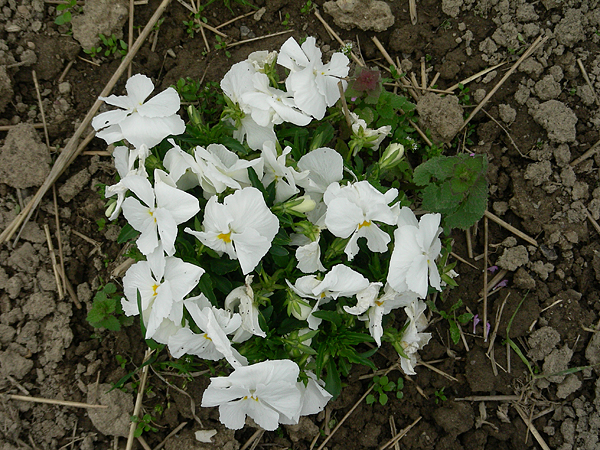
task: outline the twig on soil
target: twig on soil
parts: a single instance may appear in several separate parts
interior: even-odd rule
[[[519,66],[519,65],[547,41],[548,36],[542,36],[540,35],[534,42],[505,74],[501,79],[471,113],[462,125],[461,129],[465,127],[471,120],[483,107],[502,85]]]
[[[491,335],[488,346],[488,350],[486,353],[486,355],[490,360],[492,364],[492,369],[496,377],[498,374],[497,367],[497,363],[495,359],[495,349],[494,345],[497,334],[498,329],[505,305],[510,295],[510,290],[505,297],[496,315],[494,329]],[[486,323],[483,327],[487,328]]]
[[[454,401],[470,401],[475,402],[486,401],[496,401],[500,402],[519,401],[521,396],[515,395],[491,395],[489,396],[471,396],[459,398],[455,398]]]
[[[56,186],[54,184],[52,187],[55,224],[58,246],[59,254],[60,268],[59,272],[60,278],[57,283],[61,282],[62,286],[66,288],[65,274],[64,265],[64,255],[62,249],[62,243],[61,232],[57,200]]]
[[[132,48],[133,42],[133,36],[134,14],[134,0],[130,0],[129,5],[129,12],[128,35],[128,49]],[[132,63],[130,62],[128,66],[127,74],[128,72],[128,78],[131,78],[132,74]]]
[[[180,424],[172,431],[166,436],[164,440],[155,447],[154,450],[160,450],[170,438],[177,434],[177,433],[187,425],[187,422],[183,422]]]
[[[440,73],[438,72],[437,71],[433,79],[429,85],[430,90],[435,85],[440,76]]]
[[[422,416],[418,418],[409,425],[406,427],[399,433],[382,446],[378,448],[380,449],[378,450],[384,450],[388,448],[389,446],[393,445],[405,436],[422,418]]]
[[[68,73],[72,67],[75,61],[74,58],[72,61],[71,59],[63,71],[57,82],[59,84],[63,82],[66,77]]]
[[[488,272],[487,268],[489,267],[488,250],[489,235],[488,218],[486,215],[484,218],[484,260],[483,283],[483,332],[484,342],[487,342],[488,338],[487,324],[488,322],[487,318],[488,314]]]
[[[588,219],[591,223],[598,233],[600,233],[600,226],[598,223],[592,216],[588,209],[586,207],[586,214]]]
[[[59,155],[46,179],[27,206],[26,206],[0,235],[0,244],[9,240],[19,227],[30,218],[33,212],[46,193],[68,166],[73,159],[79,154],[78,142],[102,103],[101,99],[96,100],[65,147]],[[150,33],[154,25],[162,14],[164,10],[172,0],[163,0],[115,72],[105,87],[100,94],[101,98],[108,96],[128,65],[137,53]]]
[[[145,450],[152,450],[152,448],[150,447],[142,436],[140,436],[136,438],[140,444],[144,449]]]
[[[232,44],[227,44],[227,48],[233,47],[251,42],[252,42],[269,38],[285,34],[294,32],[294,30],[290,29],[291,30],[286,30],[279,32],[274,33],[263,36],[248,39],[231,43]]]
[[[429,87],[424,88],[420,86],[411,86],[411,88],[421,91],[433,92],[443,94],[451,94],[454,92],[446,90],[436,89]],[[384,83],[384,86],[390,86],[395,88],[399,87],[404,88],[407,86],[396,83]]]
[[[579,157],[572,161],[570,164],[571,167],[574,167],[586,159],[592,156],[600,150],[600,140],[599,140],[583,154]]]
[[[418,20],[416,4],[416,0],[409,0],[409,12],[412,25],[416,25]]]
[[[398,71],[398,67],[382,44],[376,36],[370,37],[387,62]],[[402,83],[403,87],[407,89],[411,96],[416,100],[418,99],[418,94],[413,88],[414,86],[406,80],[406,77],[400,77],[400,82]]]
[[[461,326],[460,323],[456,322],[456,324],[458,328],[460,336],[464,346],[467,353],[471,350],[470,349],[467,342]]]
[[[388,421],[390,425],[390,429],[392,436],[396,436],[397,434],[397,429],[395,423],[394,418],[391,414]],[[394,445],[395,450],[400,450],[400,447],[398,442],[397,441]]]
[[[50,148],[50,143],[46,120],[45,113],[41,96],[40,89],[37,77],[35,70],[32,70],[32,76],[34,83],[36,91],[39,106],[42,117],[42,121],[44,132],[47,147]]]
[[[536,440],[544,450],[550,450],[550,447],[546,443],[529,418],[518,403],[512,403],[513,408],[517,411],[523,421],[527,426],[529,431],[532,433]]]
[[[327,443],[335,434],[347,419],[354,411],[358,406],[371,392],[374,388],[376,384],[372,384],[367,390],[352,407],[342,418],[337,424],[331,433],[324,440],[316,450],[323,450],[323,449]],[[386,370],[385,374],[391,372],[399,363],[395,363]]]
[[[494,288],[504,277],[508,272],[506,269],[502,269],[493,277],[491,281],[488,282],[488,286],[487,290],[488,294],[494,292]],[[478,301],[478,302],[483,300],[484,291],[483,290],[479,292],[479,296],[481,297]]]
[[[138,417],[142,406],[142,401],[145,390],[145,386],[147,381],[149,366],[151,365],[147,364],[141,369],[141,376],[137,395],[133,413],[132,416]],[[132,421],[130,426],[129,433],[126,446],[126,450],[131,450],[134,442],[134,437],[135,431],[137,427],[137,423]],[[142,364],[149,360],[154,350],[147,349]]]
[[[493,117],[484,109],[481,110],[494,122],[505,132],[513,146],[521,156],[525,158],[526,156],[521,151],[506,128],[503,126]]]
[[[342,47],[346,45],[340,37],[329,25],[315,8],[314,13],[316,18],[322,23],[325,28],[338,42]],[[359,66],[363,67],[366,65],[358,58],[354,52],[350,51],[350,54],[352,58]]]
[[[84,151],[80,154],[83,156],[102,156],[109,157],[113,155],[110,152],[106,151],[95,151],[91,150],[89,151]]]
[[[255,11],[250,11],[250,12],[243,14],[234,18],[219,25],[215,27],[215,29],[219,29],[231,24],[232,23],[236,21],[244,18],[250,15],[256,14],[255,13]]]
[[[430,363],[431,362],[427,362],[420,360],[417,363],[417,365],[421,365],[428,368],[442,376],[451,381],[458,382],[458,379],[437,368]]]
[[[486,210],[484,214],[488,218],[496,223],[524,240],[537,247],[539,245],[537,241],[506,222],[487,210]]]
[[[584,66],[583,65],[581,58],[578,58],[577,61],[578,65],[587,84],[590,88],[594,97],[595,101],[595,102],[599,107],[600,105],[600,101],[590,80],[586,70]]]
[[[53,399],[50,399],[38,397],[25,396],[10,394],[6,394],[5,398],[12,400],[22,401],[36,403],[51,404],[63,406],[67,406],[83,408],[92,408],[105,409],[109,407],[106,405],[96,405],[84,403]]]
[[[460,87],[460,84],[464,86],[474,80],[506,64],[506,62],[503,62],[483,70],[459,82],[447,89],[449,91],[454,91]]]
[[[28,396],[30,396],[30,392],[18,382],[18,381],[8,374],[6,374],[5,377],[20,391],[25,395]]]
[[[64,298],[64,293],[58,266],[56,258],[48,224],[44,224],[44,229],[46,237],[50,257],[55,278],[55,282],[57,287],[59,298],[60,299]]]
[[[467,250],[468,258],[473,259],[473,252],[471,236],[471,229],[470,227],[465,230],[465,231]]]
[[[481,270],[479,268],[460,256],[453,252],[452,252],[449,254],[459,261],[463,263],[468,265],[477,270]]]
[[[78,55],[77,58],[83,61],[98,67],[100,67],[100,64],[91,60],[84,58]]]
[[[16,127],[20,125],[21,124],[18,124],[14,125],[4,125],[0,126],[0,131],[9,131]],[[43,124],[35,123],[37,124],[31,124],[34,128],[39,129],[43,128]]]
[[[563,302],[563,301],[564,300],[561,299],[557,300],[548,306],[544,308],[540,311],[540,314],[553,307]]]
[[[251,446],[252,444],[254,449],[262,437],[264,433],[265,430],[261,429],[257,429],[253,434],[247,441],[240,449],[241,450],[245,450]]]

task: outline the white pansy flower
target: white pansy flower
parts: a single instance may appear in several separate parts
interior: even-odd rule
[[[328,64],[323,64],[321,51],[316,45],[316,39],[309,36],[300,47],[294,38],[289,38],[281,47],[277,63],[292,71],[286,80],[287,91],[293,93],[297,107],[304,112],[320,120],[324,117],[327,107],[333,106],[340,98],[338,84],[341,80],[344,90],[347,84],[343,79],[349,74],[349,59],[341,53],[334,53]]]
[[[233,289],[227,296],[225,300],[225,309],[232,313],[237,309],[242,319],[239,327],[235,330],[235,334],[232,340],[238,343],[248,340],[253,334],[264,338],[267,334],[260,328],[259,321],[259,311],[257,306],[254,301],[254,293],[251,285],[253,278],[252,274],[245,277],[245,285]]]
[[[165,257],[161,246],[145,261],[140,261],[129,268],[123,279],[125,297],[121,302],[125,314],[129,316],[140,314],[138,303],[138,291],[141,299],[141,307],[146,325],[146,339],[152,338],[161,326],[169,327],[169,323],[162,324],[164,319],[170,319],[174,325],[181,323],[183,316],[183,307],[182,300],[197,284],[204,271],[201,267],[185,262],[178,258],[172,257]]]
[[[297,415],[290,420],[288,420],[285,416],[281,415],[279,421],[283,424],[297,424],[300,417],[319,413],[324,409],[328,402],[333,397],[324,387],[325,384],[323,380],[319,380],[313,372],[307,370],[306,374],[308,378],[306,386],[303,381],[297,381],[297,388],[301,394],[301,408]]]
[[[281,155],[277,157],[277,151],[274,142],[266,142],[263,146],[261,157],[264,163],[264,175],[262,179],[262,184],[266,187],[270,185],[274,180],[276,193],[274,202],[279,203],[284,202],[300,191],[296,186],[297,181],[306,177],[308,172],[299,173],[293,168],[286,165],[286,157],[291,151],[291,147],[287,147],[283,150]]]
[[[416,375],[414,368],[417,362],[417,352],[427,344],[431,338],[431,333],[425,333],[421,332],[427,327],[427,321],[424,312],[426,308],[425,301],[417,300],[404,308],[408,318],[408,325],[405,330],[400,343],[403,350],[404,355],[401,355],[401,366],[406,375]]]
[[[155,170],[155,185],[153,189],[149,181],[145,178],[137,175],[129,176],[121,181],[122,185],[134,192],[141,202],[135,198],[129,197],[124,200],[122,207],[124,215],[132,227],[141,233],[136,242],[139,249],[145,256],[151,253],[159,246],[159,237],[165,252],[169,255],[173,255],[176,251],[174,245],[177,233],[177,226],[193,217],[200,209],[198,200],[193,196],[176,188],[165,172]]]
[[[194,322],[204,333],[196,334],[188,327],[183,328],[168,339],[169,349],[173,357],[179,358],[185,354],[195,355],[203,359],[217,361],[224,358],[234,367],[238,367],[242,365],[247,365],[247,360],[233,348],[227,335],[234,333],[240,326],[243,318],[238,314],[231,314],[227,311],[213,307],[204,296],[203,302],[199,305],[195,299],[184,300],[184,304]]]
[[[389,204],[397,197],[397,189],[389,189],[384,195],[376,189],[367,181],[362,181],[342,187],[337,183],[331,183],[324,195],[324,201],[328,207],[325,218],[325,224],[330,232],[341,239],[351,237],[344,251],[351,261],[359,250],[358,241],[359,237],[365,237],[370,251],[382,253],[387,251],[387,247],[391,239],[389,235],[378,227],[375,221],[391,225],[395,223],[396,218]]]
[[[300,170],[309,172],[306,178],[298,181],[298,184],[317,202],[321,200],[323,195],[331,183],[342,181],[343,175],[343,158],[336,150],[326,147],[322,147],[311,151],[300,158],[297,165]]]
[[[251,417],[259,426],[268,431],[274,431],[279,425],[281,416],[287,422],[298,416],[302,406],[302,396],[296,384],[299,373],[297,364],[289,360],[270,360],[247,366],[237,367],[234,372],[227,377],[221,377],[211,378],[211,383],[203,394],[201,406],[206,407],[219,406],[220,421],[229,428],[236,430],[243,428],[247,416]]]
[[[252,79],[253,75],[257,72],[253,64],[247,60],[233,65],[221,81],[220,85],[224,93],[231,102],[238,105],[240,117],[230,118],[236,128],[234,132],[233,137],[241,143],[246,139],[249,147],[255,150],[260,150],[265,142],[277,140],[272,123],[266,126],[259,126],[252,117],[252,108],[250,104],[245,103],[242,97],[245,93],[254,91],[254,87]]]
[[[147,150],[147,146],[142,146],[142,151],[130,151],[127,147],[121,146],[114,147],[113,155],[116,169],[120,177],[120,181],[114,185],[106,186],[105,191],[105,197],[108,198],[117,195],[116,202],[107,214],[109,220],[115,220],[121,212],[121,208],[126,194],[129,190],[122,181],[127,177],[133,175],[147,176],[144,165],[145,157],[143,162],[140,156],[145,155],[144,148]],[[139,165],[136,169],[135,164],[139,158]]]
[[[416,293],[422,298],[426,297],[429,285],[441,292],[440,275],[435,262],[441,251],[441,243],[439,236],[443,230],[440,226],[441,214],[424,214],[418,222],[410,208],[402,207],[398,217],[398,227],[394,233],[394,249],[391,255],[387,281],[395,290],[400,292],[410,290]]]
[[[186,227],[185,231],[195,236],[205,245],[221,254],[226,252],[230,258],[239,260],[244,276],[252,271],[271,247],[271,243],[279,229],[279,222],[277,218],[268,208],[260,191],[252,187],[247,187],[227,196],[222,204],[218,202],[216,196],[211,197],[206,206],[203,227],[204,231],[197,232]]]
[[[146,100],[154,89],[152,81],[144,75],[138,74],[128,79],[126,86],[127,96],[112,96],[99,98],[112,106],[116,106],[122,109],[104,112],[95,117],[92,121],[93,128],[98,131],[97,136],[103,139],[109,144],[125,139],[137,148],[145,145],[151,148],[158,144],[167,136],[182,134],[185,130],[185,123],[177,114],[180,107],[180,99],[174,88],[170,87],[147,101]]]

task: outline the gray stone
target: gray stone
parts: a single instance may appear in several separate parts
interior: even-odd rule
[[[27,359],[14,352],[9,350],[0,353],[0,371],[2,372],[3,378],[7,375],[11,375],[18,380],[22,379],[33,367],[34,363],[29,359]]]
[[[4,145],[0,151],[0,183],[5,183],[12,187],[22,189],[30,187],[38,187],[42,185],[50,171],[50,157],[45,144],[43,144],[33,125],[23,123],[16,126],[9,131],[5,141]]]
[[[442,0],[442,11],[446,14],[451,17],[456,18],[460,12],[460,9],[463,4],[463,0]]]
[[[541,360],[551,353],[560,341],[560,334],[553,327],[546,326],[532,332],[528,339],[528,343],[530,347],[527,355],[534,360]]]
[[[547,75],[540,80],[536,83],[534,88],[537,96],[543,101],[557,98],[561,94],[561,89],[560,84],[556,81],[552,75]]]
[[[23,312],[29,315],[32,319],[39,320],[55,311],[56,305],[53,294],[50,292],[39,292],[31,295],[23,307]]]
[[[583,14],[581,10],[573,9],[567,9],[561,21],[554,29],[554,34],[558,43],[566,46],[571,47],[578,42],[585,40],[585,28],[583,25]]]
[[[365,31],[370,30],[381,32],[386,30],[394,24],[395,19],[391,11],[390,7],[386,2],[377,0],[339,0],[325,2],[323,6],[325,12],[333,17],[334,22],[343,29],[350,30],[357,27]]]
[[[497,261],[496,264],[500,267],[509,271],[513,271],[529,262],[529,255],[525,246],[521,245],[511,248],[507,248]]]
[[[555,383],[560,383],[565,379],[565,375],[552,375],[557,374],[568,369],[568,365],[573,355],[573,351],[566,345],[559,349],[555,349],[545,358],[543,366],[543,372],[547,377],[548,380]]]
[[[556,394],[558,398],[565,399],[571,394],[577,391],[582,385],[581,381],[576,374],[569,374],[562,383],[559,384],[557,390]]]
[[[535,186],[538,186],[547,181],[552,173],[552,166],[549,160],[545,160],[540,162],[529,164],[524,174],[524,178],[532,181]]]
[[[80,193],[89,182],[91,178],[90,172],[86,169],[84,169],[79,172],[71,177],[67,182],[59,188],[58,192],[61,199],[66,202],[70,202],[76,195]]]
[[[500,104],[499,107],[499,115],[502,121],[508,124],[510,124],[515,121],[516,117],[516,110],[511,107],[510,105],[506,104]]]

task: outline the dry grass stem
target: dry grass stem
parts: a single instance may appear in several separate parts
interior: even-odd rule
[[[532,434],[536,440],[543,450],[550,450],[550,447],[546,443],[531,421],[522,408],[518,403],[512,403],[513,408],[517,411],[524,423],[527,425],[528,429]]]
[[[15,125],[4,125],[0,126],[0,131],[9,131],[21,124],[17,124]],[[44,126],[43,124],[37,123],[35,124],[31,124],[34,128],[39,129],[43,128]]]
[[[429,87],[429,88],[433,88],[435,85],[440,76],[440,73],[438,72],[437,71],[432,81],[430,82]]]
[[[342,103],[343,110],[347,124],[350,129],[352,128],[352,123],[350,115],[344,92],[342,81],[340,80],[337,84],[339,91],[340,95],[340,99]]]
[[[452,252],[449,254],[459,261],[470,266],[471,267],[477,270],[481,270],[478,267],[471,263],[467,260],[461,257],[455,253],[453,252]]]
[[[166,436],[164,440],[155,447],[154,450],[159,450],[164,447],[165,443],[172,437],[175,435],[182,429],[187,425],[187,422],[183,422],[180,424],[172,431]]]
[[[553,307],[563,302],[563,300],[561,299],[554,301],[552,304],[544,308],[540,311],[540,314]]]
[[[113,155],[109,152],[107,151],[93,151],[89,150],[91,151],[84,151],[80,154],[83,156],[100,156],[109,157]]]
[[[56,234],[58,246],[60,266],[59,267],[60,271],[59,272],[60,278],[62,282],[62,286],[68,290],[67,285],[68,281],[66,277],[64,262],[64,256],[62,242],[60,222],[57,199],[57,194],[56,187],[54,184],[52,187],[53,199],[53,203],[55,222]],[[76,295],[75,294],[73,301],[77,304],[79,303]],[[77,309],[81,309],[80,303]],[[71,295],[71,292],[68,293]]]
[[[593,85],[590,80],[587,72],[580,58],[578,58],[577,61],[578,65],[587,84],[590,88],[594,97],[595,102],[599,107],[600,105],[600,101],[596,93]]]
[[[488,285],[487,290],[488,294],[495,292],[494,288],[504,277],[508,272],[506,269],[501,269],[492,279],[492,280],[488,282]],[[479,296],[481,297],[479,301],[483,300],[484,291],[483,290],[479,292]]]
[[[68,166],[73,159],[77,156],[79,148],[76,146],[79,140],[95,115],[103,102],[97,98],[94,103],[63,150],[58,157],[45,181],[28,204],[0,235],[0,244],[9,240],[19,227],[30,218],[42,198]],[[163,0],[143,30],[138,38],[100,94],[100,96],[104,97],[108,96],[128,65],[137,53],[152,30],[154,25],[162,14],[164,10],[172,0]]]
[[[135,403],[134,410],[132,415],[138,417],[140,413],[142,406],[142,400],[144,395],[148,374],[149,365],[145,365],[141,370],[141,376]],[[134,442],[134,436],[137,425],[133,420],[130,425],[129,433],[126,446],[126,450],[131,450]],[[143,362],[144,364],[148,360],[154,351],[154,350],[147,349],[144,357]]]
[[[493,117],[484,109],[481,110],[494,122],[505,132],[509,139],[512,144],[517,151],[520,155],[521,156],[525,158],[526,157],[521,151],[506,128]]]
[[[490,401],[504,402],[515,401],[519,401],[521,396],[515,395],[491,395],[489,396],[471,396],[460,398],[455,398],[454,401],[473,401],[471,402]]]
[[[133,42],[133,37],[134,15],[134,0],[130,0],[129,5],[129,9],[128,32],[128,49],[132,48]],[[129,79],[132,75],[132,65],[130,61],[127,69],[128,77]]]
[[[389,446],[393,445],[405,436],[422,418],[422,416],[416,419],[416,420],[406,427],[399,433],[382,446],[378,448],[380,449],[378,450],[384,450],[388,448]]]
[[[66,77],[68,73],[72,67],[75,61],[74,59],[72,60],[70,60],[65,68],[62,73],[57,82],[59,84],[63,82]]]
[[[10,375],[6,373],[5,377],[20,391],[25,395],[28,396],[30,396],[30,392],[24,387],[15,379]]]
[[[506,229],[527,242],[537,247],[539,245],[537,241],[506,222],[487,210],[486,210],[484,214],[488,218],[496,223],[502,227]]]
[[[47,126],[46,118],[40,91],[40,89],[37,77],[35,70],[32,70],[32,76],[34,83],[37,96],[38,103],[42,117],[42,121],[44,132],[46,144],[49,149],[50,147],[50,141]]]
[[[342,47],[346,45],[340,37],[329,25],[315,8],[314,13],[315,17],[319,20],[328,32]],[[350,54],[353,60],[360,66],[365,67],[364,62],[359,58],[358,58],[354,52],[350,51]]]
[[[94,405],[85,403],[43,398],[39,397],[24,396],[11,394],[9,394],[4,397],[11,400],[23,401],[27,402],[49,404],[64,406],[68,406],[82,408],[92,408],[105,409],[109,407],[106,405]]]
[[[461,326],[460,323],[456,322],[460,335],[461,339],[465,348],[466,352],[469,352],[470,350],[469,346],[467,342]]]
[[[431,92],[443,94],[451,94],[454,92],[446,90],[438,89],[437,89],[429,87],[424,88],[420,86],[412,86],[411,88],[421,91]],[[406,88],[406,86],[402,84],[403,85],[396,83],[384,83],[384,86],[390,86],[396,88],[400,87],[401,88]]]
[[[142,436],[140,436],[136,438],[140,444],[144,449],[145,450],[152,450],[152,448],[150,447]]]
[[[58,290],[59,299],[64,299],[64,292],[62,284],[58,266],[50,233],[49,226],[46,224],[44,224],[44,229],[46,237],[50,257],[55,278],[55,282]]]
[[[291,30],[287,30],[270,34],[263,36],[257,37],[235,42],[232,43],[227,45],[227,49],[228,48],[248,43],[273,37],[294,32],[294,29],[289,29]]]
[[[89,64],[93,65],[97,67],[100,67],[100,64],[91,60],[84,58],[78,55],[77,58]]]
[[[250,15],[256,14],[255,13],[255,11],[250,11],[250,12],[243,14],[234,18],[219,25],[214,28],[217,29],[217,30],[231,24],[238,20],[242,19]]]
[[[437,368],[434,366],[429,362],[426,362],[421,360],[419,361],[418,361],[417,365],[421,365],[437,373],[447,379],[451,381],[458,382],[458,379]]]
[[[484,342],[487,342],[488,338],[487,324],[488,306],[488,272],[487,268],[489,267],[488,253],[489,231],[488,222],[488,218],[484,216],[484,259],[483,282],[483,332]]]
[[[488,350],[485,355],[490,359],[492,366],[492,370],[495,376],[498,376],[497,366],[499,366],[495,359],[495,347],[494,345],[503,311],[503,310],[510,295],[510,292],[508,292],[503,301],[496,315],[495,320],[495,325],[488,343]],[[487,327],[484,323],[484,328],[488,329]]]
[[[250,447],[253,443],[257,442],[261,439],[263,434],[264,434],[264,430],[260,429],[257,429],[253,434],[240,449],[241,450],[245,450]]]
[[[570,164],[571,167],[574,167],[583,161],[592,156],[600,150],[600,140],[599,140],[583,154],[579,157],[572,161]]]
[[[485,105],[488,101],[525,59],[526,59],[545,43],[549,36],[542,36],[540,35],[534,42],[505,74],[501,79],[479,104],[478,104],[465,121],[461,129],[465,127],[471,120]]]
[[[465,230],[466,243],[467,247],[467,253],[469,258],[473,260],[473,252],[471,234],[471,229],[469,226],[469,228]]]
[[[598,223],[592,216],[588,209],[586,208],[585,212],[586,212],[587,217],[590,222],[591,223],[598,233],[600,233],[600,226]]]
[[[409,12],[412,25],[416,25],[418,20],[416,4],[416,0],[409,0]]]
[[[390,427],[390,429],[392,436],[396,436],[397,435],[397,431],[394,419],[395,418],[391,415],[388,420]],[[400,447],[398,442],[397,441],[394,445],[395,450],[400,450]]]
[[[347,419],[354,411],[358,406],[371,392],[375,386],[373,383],[367,390],[352,407],[343,417],[337,424],[331,433],[325,439],[320,445],[317,450],[323,450],[323,449],[327,443],[331,438],[339,429]],[[398,363],[395,363],[387,369],[385,373],[386,375],[390,372],[396,367]]]
[[[120,278],[136,261],[132,258],[127,258],[124,262],[118,265],[111,273],[111,278]]]
[[[421,59],[421,83],[422,89],[427,89],[428,87],[428,82],[426,68],[425,62],[425,58],[423,56]]]
[[[483,70],[474,75],[471,76],[459,82],[447,89],[448,90],[453,92],[454,91],[459,88],[459,84],[464,86],[474,80],[490,72],[495,70],[500,67],[506,64],[506,62],[503,62]]]

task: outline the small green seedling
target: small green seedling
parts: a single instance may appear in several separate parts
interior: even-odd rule
[[[444,393],[445,387],[443,387],[435,391],[434,396],[435,394],[435,403],[438,404],[440,403],[438,402],[443,402],[447,400],[447,398],[445,394]]]
[[[223,41],[221,37],[217,35],[216,38],[217,42],[215,45],[215,49],[218,50],[224,50],[224,53],[227,58],[231,58],[231,54],[227,49],[227,42]]]
[[[301,7],[300,11],[302,14],[306,14],[310,12],[315,6],[312,1],[313,0],[307,0],[307,2]]]
[[[62,25],[70,22],[72,18],[72,14],[71,9],[75,9],[77,0],[65,0],[65,3],[59,4],[56,8],[57,12],[62,12],[55,18],[55,25]]]
[[[403,398],[403,394],[402,390],[404,386],[403,378],[399,378],[397,382],[392,381],[385,375],[383,376],[375,376],[372,381],[374,394],[369,394],[366,398],[366,403],[370,405],[374,403],[376,400],[382,405],[386,405],[389,399],[389,393],[395,392],[396,398],[401,399]]]
[[[121,39],[117,39],[114,34],[108,37],[102,34],[99,34],[100,39],[106,48],[106,49],[103,55],[107,57],[116,53],[118,53],[124,57],[127,53],[128,45]]]
[[[84,52],[90,56],[91,58],[95,58],[102,50],[102,47],[100,46],[96,46],[98,47],[92,47],[89,49],[84,49]]]
[[[447,312],[438,309],[432,301],[427,301],[428,306],[430,307],[432,311],[438,313],[440,316],[448,321],[450,328],[450,336],[454,344],[458,344],[460,340],[460,332],[458,324],[465,325],[473,319],[473,314],[466,312],[456,317],[456,310],[462,306],[462,300],[459,299]]]
[[[137,425],[134,433],[134,437],[139,437],[145,432],[151,431],[156,433],[158,430],[157,428],[151,425],[153,418],[150,414],[146,414],[141,418],[135,416],[131,416],[131,421],[138,424]]]

